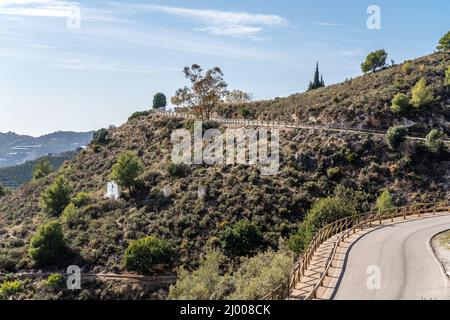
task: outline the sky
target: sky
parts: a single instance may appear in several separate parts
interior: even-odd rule
[[[188,84],[181,70],[195,63],[206,69],[220,66],[231,89],[239,89],[252,93],[257,100],[285,96],[304,91],[313,77],[316,62],[318,62],[326,84],[333,84],[361,74],[360,65],[369,52],[383,48],[389,53],[389,59],[399,62],[432,53],[435,49],[438,41],[449,29],[450,0],[419,1],[399,0],[348,0],[344,1],[326,0],[156,0],[100,1],[40,0],[0,0],[0,132],[13,132],[37,136],[59,130],[88,131],[124,123],[133,112],[149,109],[155,92],[163,92],[170,98],[177,89]],[[368,29],[367,22],[370,15],[367,11],[370,5],[379,6],[381,29]]]

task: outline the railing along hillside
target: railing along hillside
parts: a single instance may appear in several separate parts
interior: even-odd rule
[[[409,216],[417,215],[419,217],[424,214],[431,213],[434,215],[441,213],[450,213],[450,206],[448,203],[438,203],[434,204],[418,204],[396,208],[391,210],[386,210],[382,212],[374,211],[338,220],[322,228],[314,237],[309,246],[297,262],[289,277],[277,288],[263,297],[263,300],[284,300],[288,298],[298,282],[308,268],[313,257],[318,248],[326,241],[336,235],[340,235],[334,244],[333,252],[328,259],[325,269],[318,282],[305,299],[307,300],[315,298],[317,291],[322,285],[331,267],[336,255],[341,242],[348,238],[358,230],[362,230],[368,227],[371,227],[374,222],[382,223],[387,220],[393,222],[395,218],[401,217],[405,220]]]
[[[353,133],[358,134],[371,134],[381,136],[386,136],[386,131],[374,129],[360,128],[346,126],[335,124],[324,125],[308,124],[292,121],[286,121],[246,119],[218,118],[210,118],[210,120],[232,126],[254,126],[278,128],[295,129],[318,130]],[[169,117],[184,119],[190,119],[194,120],[198,119],[195,115],[184,113],[178,113],[166,111],[155,111],[154,113]],[[412,140],[425,141],[425,137],[412,133],[407,136],[407,139]],[[450,145],[450,139],[444,139],[443,142]]]

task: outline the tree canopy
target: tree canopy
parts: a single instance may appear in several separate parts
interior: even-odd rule
[[[191,87],[185,87],[178,90],[172,98],[172,103],[177,106],[186,107],[196,115],[204,119],[209,119],[214,109],[222,102],[224,97],[228,94],[227,85],[223,78],[223,73],[219,67],[212,68],[203,75],[203,69],[198,65],[195,64],[190,67],[185,67],[184,71],[185,77],[191,82]]]
[[[388,55],[384,49],[382,49],[370,53],[366,58],[365,63],[364,61],[361,65],[361,69],[363,73],[367,73],[371,71],[374,72],[378,69],[383,67],[386,66],[386,62]]]
[[[162,93],[157,93],[154,95],[153,102],[153,107],[154,109],[165,108],[167,105],[167,101],[166,96]]]

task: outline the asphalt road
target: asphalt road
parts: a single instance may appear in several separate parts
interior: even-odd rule
[[[337,300],[450,300],[450,282],[443,271],[429,244],[431,238],[435,235],[450,228],[450,215],[445,216],[428,218],[385,226],[368,233],[355,242],[351,247],[347,255],[344,269],[333,296]]]

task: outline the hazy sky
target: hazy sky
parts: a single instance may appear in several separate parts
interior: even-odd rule
[[[206,68],[220,66],[231,89],[238,88],[251,92],[259,99],[285,96],[304,90],[313,76],[315,62],[319,61],[326,84],[335,83],[360,74],[359,66],[366,54],[372,50],[384,48],[396,62],[432,53],[440,37],[449,30],[450,0],[421,1],[399,0],[348,0],[344,1],[328,0],[250,0],[130,1],[0,0],[0,132],[13,131],[19,133],[37,135],[58,130],[90,130],[124,122],[132,112],[149,108],[154,93],[161,91],[169,97],[180,87],[187,84],[181,71],[184,66],[196,63]],[[377,4],[381,9],[382,30],[369,30],[366,25],[368,5]],[[77,6],[81,14],[81,26],[77,28],[76,20]]]

